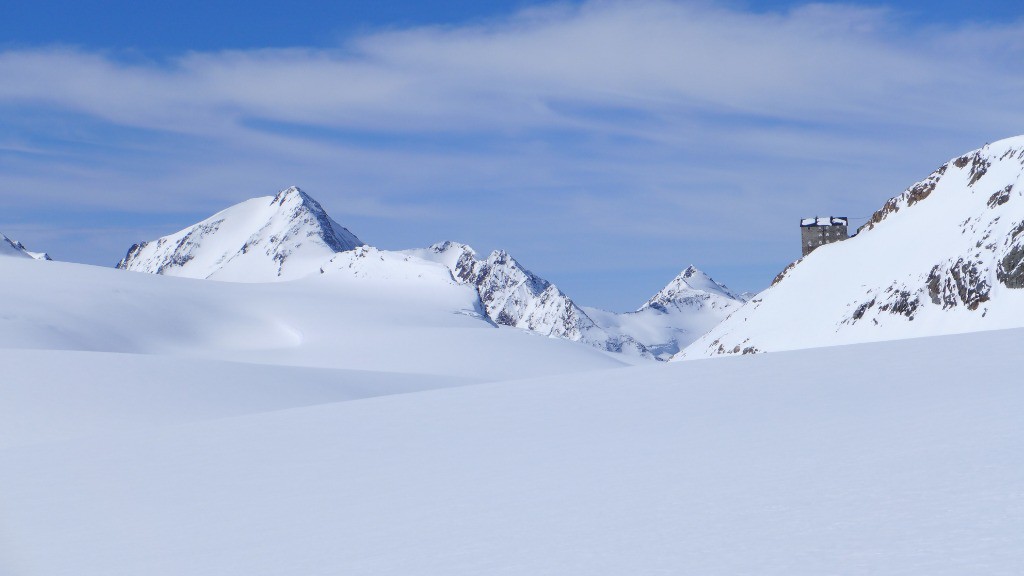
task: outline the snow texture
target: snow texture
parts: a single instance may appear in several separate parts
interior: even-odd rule
[[[0,451],[0,572],[21,576],[73,574],[79,576],[410,574],[481,575],[759,574],[782,575],[1020,574],[1024,569],[1024,461],[1019,411],[1024,395],[1016,370],[1021,329],[687,363],[664,364],[343,400],[358,376],[339,372],[333,400],[328,375],[274,368],[261,378],[256,370],[204,363],[172,369],[160,357],[131,359],[66,352],[0,353],[8,375],[0,385],[5,415],[32,413],[34,427],[0,418],[4,438],[15,425],[20,433]],[[64,429],[58,440],[47,429],[85,414],[97,417]],[[45,365],[46,385],[36,390],[38,365]],[[127,423],[122,407],[139,420]]]

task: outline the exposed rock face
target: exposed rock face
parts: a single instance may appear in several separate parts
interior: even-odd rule
[[[900,195],[888,200],[882,208],[873,213],[866,223],[857,230],[858,235],[861,231],[872,229],[891,214],[898,212],[902,208],[909,207],[927,198],[935,188],[938,182],[945,173],[950,163],[946,163],[937,169],[925,179],[913,185]]]
[[[946,265],[936,265],[929,274],[927,283],[929,296],[933,304],[941,305],[945,310],[958,306],[965,306],[970,310],[977,310],[979,305],[989,300],[989,294],[991,290],[988,275],[984,273],[986,264],[982,261],[969,261],[959,258],[954,263]]]
[[[1024,289],[1024,233],[1024,223],[1019,223],[1011,232],[1006,240],[1006,247],[1004,255],[999,262],[996,275],[998,281],[1009,288],[1016,289]]]
[[[321,262],[328,260],[335,253],[353,249],[364,244],[356,236],[330,218],[318,202],[297,187],[290,187],[271,197],[256,198],[231,207],[199,223],[171,235],[132,246],[117,267],[122,269],[168,275],[238,281],[266,281],[295,278],[315,272]]]
[[[995,143],[953,159],[884,204],[850,240],[821,250],[789,266],[760,297],[684,351],[685,357],[738,353],[750,346],[760,350],[777,350],[891,338],[932,335],[958,331],[1024,326],[1024,181],[1024,136]]]

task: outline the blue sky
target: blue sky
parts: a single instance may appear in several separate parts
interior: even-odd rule
[[[173,232],[228,205],[295,184],[317,197],[332,215],[369,243],[385,248],[418,247],[449,238],[485,251],[502,247],[582,303],[620,310],[635,308],[691,262],[736,289],[757,290],[799,253],[797,219],[818,213],[863,217],[950,157],[1000,138],[1024,133],[1024,9],[1013,2],[862,3],[606,1],[564,3],[439,1],[435,2],[309,2],[284,8],[280,3],[222,2],[157,7],[127,2],[34,2],[6,8],[0,28],[0,231],[61,259],[101,264],[115,263],[131,243]]]

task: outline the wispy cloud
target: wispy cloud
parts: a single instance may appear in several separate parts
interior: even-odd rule
[[[1024,22],[997,25],[917,26],[894,11],[816,3],[785,12],[756,13],[709,3],[597,1],[532,9],[484,24],[380,31],[350,38],[342,46],[187,54],[158,62],[58,46],[0,52],[0,189],[19,218],[45,218],[47,204],[103,209],[204,214],[206,210],[293,183],[305,185],[350,223],[374,226],[367,239],[418,242],[451,236],[491,246],[523,246],[523,260],[553,272],[570,256],[574,265],[613,270],[637,256],[670,268],[711,255],[726,266],[750,259],[750,236],[779,239],[760,244],[765,269],[787,261],[790,222],[807,210],[867,211],[952,154],[1024,130],[1024,109],[1019,104],[1024,78]],[[635,255],[618,250],[616,235],[628,235]],[[709,224],[727,220],[735,229]]]

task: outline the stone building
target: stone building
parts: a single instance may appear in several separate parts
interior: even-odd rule
[[[802,219],[800,223],[801,235],[802,254],[804,257],[818,247],[827,244],[844,240],[848,238],[848,219],[844,217],[815,217]]]

